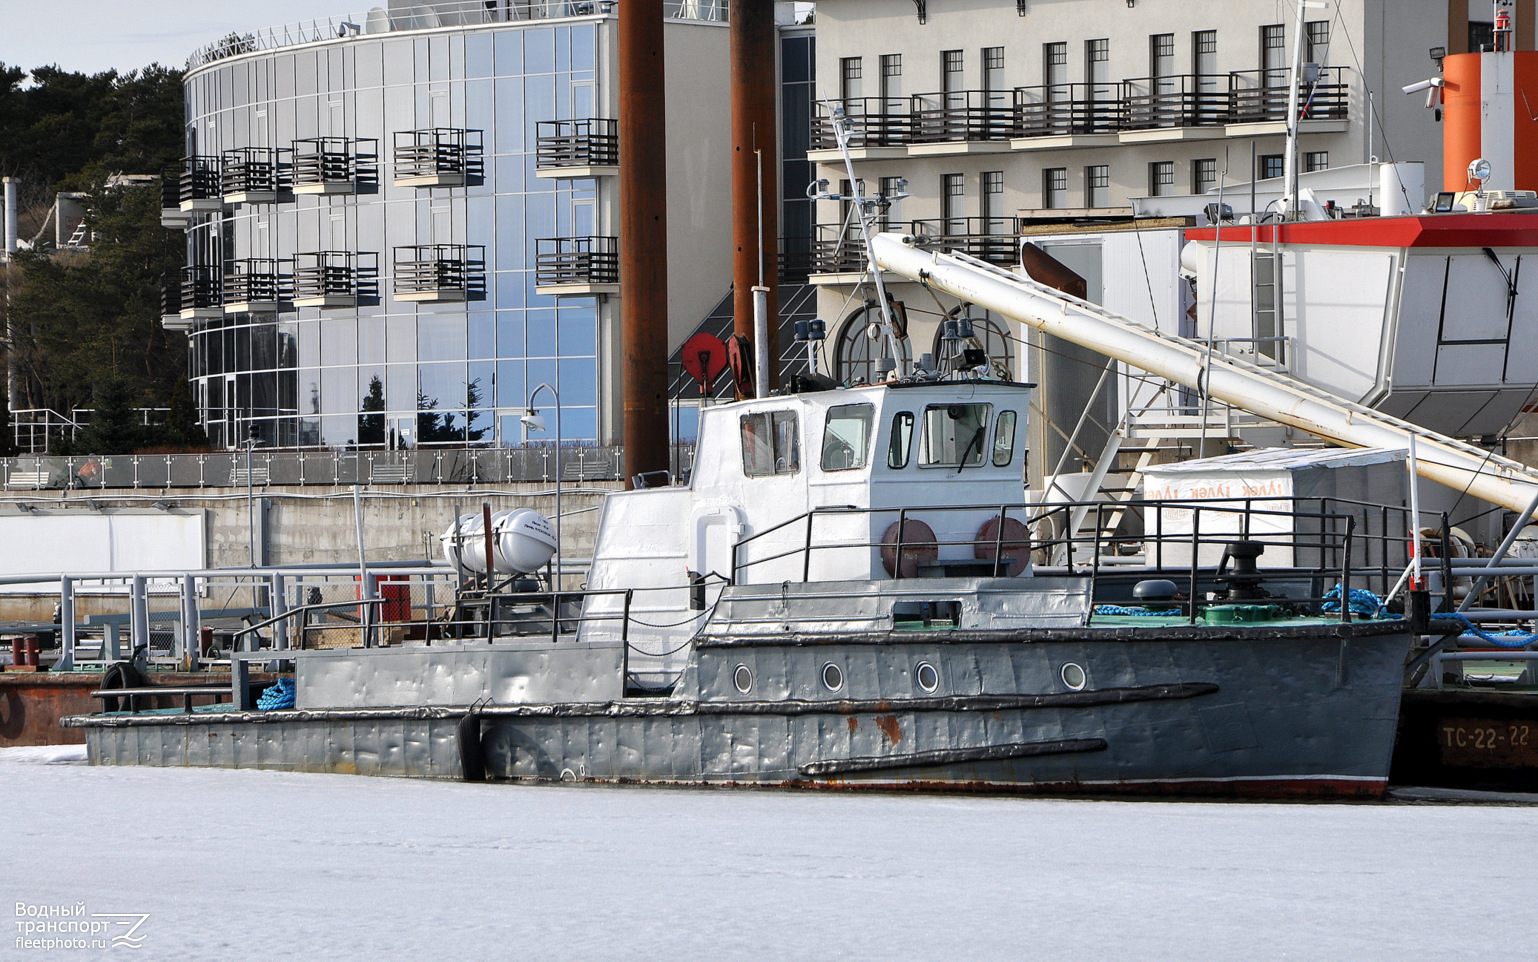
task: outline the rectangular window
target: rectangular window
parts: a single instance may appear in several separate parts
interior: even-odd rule
[[[902,68],[902,54],[887,54],[880,57],[880,95],[882,99],[882,111],[888,113],[896,113],[904,111],[907,104],[903,101]]]
[[[1102,208],[1109,207],[1108,172],[1108,165],[1093,165],[1085,167],[1085,180],[1086,206],[1090,208]]]
[[[901,411],[894,415],[892,424],[887,463],[889,469],[901,469],[906,467],[909,461],[914,422],[914,416],[911,412]]]
[[[821,469],[826,472],[864,469],[869,463],[868,452],[875,407],[867,403],[835,406],[829,409],[825,424],[821,457]]]
[[[863,62],[861,57],[849,57],[840,59],[840,95],[841,99],[847,102],[860,99],[863,95]]]
[[[1172,193],[1174,181],[1174,165],[1172,161],[1163,161],[1149,163],[1149,192],[1151,196],[1164,196]]]
[[[959,173],[942,174],[941,197],[941,213],[944,233],[949,236],[960,236],[966,234],[965,223],[965,184],[964,175]]]
[[[1258,166],[1257,176],[1262,179],[1282,177],[1284,173],[1284,155],[1280,154],[1260,155],[1257,162]]]
[[[885,208],[879,210],[878,221],[884,229],[889,229],[890,225],[900,223],[902,219],[901,208],[902,198],[892,199],[901,192],[901,181],[904,179],[899,176],[880,177],[879,185],[880,193],[887,203]]]
[[[1109,39],[1094,39],[1085,41],[1086,72],[1085,78],[1090,87],[1090,96],[1094,99],[1106,99],[1110,96],[1109,47]]]
[[[1281,334],[1281,314],[1277,291],[1277,255],[1264,251],[1256,253],[1253,268],[1253,332],[1256,356],[1281,359],[1283,355],[1279,338]]]
[[[1329,168],[1329,156],[1328,151],[1310,151],[1304,153],[1302,168],[1304,172],[1320,171]]]
[[[1043,208],[1048,209],[1058,209],[1066,206],[1067,181],[1066,168],[1045,168],[1043,172]]]
[[[1003,171],[986,171],[981,174],[982,195],[979,213],[983,217],[985,233],[990,234],[1003,233]]]
[[[1156,78],[1171,77],[1175,72],[1175,47],[1173,34],[1158,34],[1150,36],[1150,76]]]
[[[941,52],[942,62],[941,67],[942,91],[947,93],[958,92],[963,89],[963,69],[964,59],[962,50],[945,50]]]
[[[1216,164],[1215,159],[1197,159],[1192,162],[1192,193],[1197,194],[1202,194],[1216,186]]]
[[[1043,85],[1049,88],[1048,93],[1049,99],[1058,100],[1070,99],[1068,93],[1067,42],[1043,43],[1043,72],[1042,79]]]
[[[1267,87],[1286,86],[1288,81],[1287,55],[1285,45],[1285,26],[1280,24],[1260,26],[1260,54],[1262,73],[1262,84]]]
[[[984,455],[984,442],[988,425],[991,405],[962,403],[926,407],[920,462],[922,466],[961,466],[981,464]]]
[[[748,477],[793,474],[799,472],[799,431],[797,414],[791,410],[743,415],[740,420],[742,461],[744,474]]]
[[[1013,458],[1015,435],[1016,411],[1005,410],[1000,412],[996,421],[992,462],[995,467],[1007,467]]]
[[[983,48],[981,52],[983,67],[983,89],[992,92],[1002,91],[1006,89],[1006,85],[1004,77],[1004,50],[1002,46]]]
[[[1326,20],[1306,22],[1305,42],[1306,46],[1304,57],[1305,61],[1321,65],[1327,64],[1328,60],[1330,33],[1330,22]]]
[[[1193,72],[1199,75],[1211,75],[1217,73],[1217,32],[1213,30],[1196,31],[1192,34],[1193,52]]]

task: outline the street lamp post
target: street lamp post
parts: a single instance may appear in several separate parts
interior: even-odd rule
[[[548,390],[555,401],[555,513],[554,524],[556,544],[555,561],[556,581],[560,578],[562,557],[561,548],[562,543],[561,536],[561,408],[558,392],[550,384],[542,382],[528,396],[528,407],[525,414],[520,419],[527,428],[537,431],[544,431],[546,427],[544,420],[532,405],[541,390]],[[558,590],[558,584],[552,584],[552,590]]]

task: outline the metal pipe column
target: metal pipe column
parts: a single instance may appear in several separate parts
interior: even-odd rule
[[[667,229],[664,19],[663,0],[626,0],[618,7],[619,145],[621,326],[623,353],[624,424],[623,431],[627,476],[668,469],[667,370],[668,354]]]
[[[730,7],[730,71],[731,95],[734,333],[746,337],[758,348],[754,327],[754,286],[762,285],[768,289],[766,313],[770,325],[766,345],[769,364],[769,381],[754,383],[760,396],[778,385],[779,364],[778,321],[778,145],[776,115],[776,34],[773,3],[768,0],[744,0]]]

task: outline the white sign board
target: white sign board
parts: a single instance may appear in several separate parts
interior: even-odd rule
[[[0,584],[0,592],[29,594],[57,589],[57,579],[64,574],[191,570],[205,567],[205,513],[132,512],[128,513],[72,511],[65,513],[34,513],[0,516],[0,578],[32,576],[41,580],[33,584]],[[127,591],[126,585],[95,586],[82,583],[81,590]]]

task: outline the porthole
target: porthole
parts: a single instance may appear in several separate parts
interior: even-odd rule
[[[1061,678],[1066,687],[1074,691],[1080,691],[1084,689],[1087,683],[1087,675],[1083,667],[1075,663],[1070,662],[1063,665],[1061,671]]]
[[[822,682],[829,691],[836,692],[844,686],[844,676],[842,670],[835,664],[830,662],[825,664],[822,669]]]
[[[733,675],[733,684],[740,693],[746,694],[751,691],[753,684],[753,674],[750,668],[743,664],[739,664],[736,668]]]
[[[915,678],[918,685],[925,693],[934,693],[939,685],[938,673],[934,666],[927,662],[922,662],[915,668]]]

